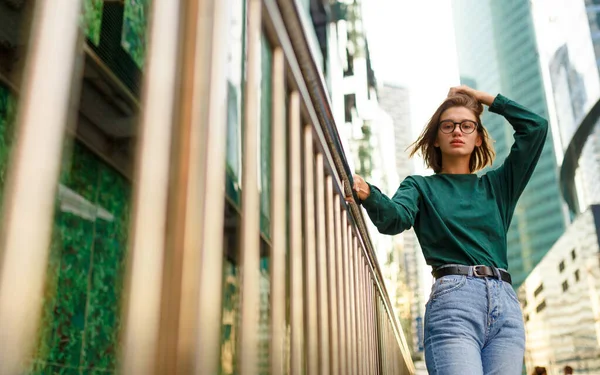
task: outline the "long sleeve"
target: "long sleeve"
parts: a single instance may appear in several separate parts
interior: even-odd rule
[[[499,94],[490,107],[490,111],[504,116],[514,129],[514,143],[508,156],[499,168],[488,173],[489,177],[495,182],[504,201],[500,206],[506,208],[503,212],[505,223],[509,223],[514,207],[533,173],[543,149],[548,129],[548,121],[520,105]]]
[[[362,202],[371,220],[378,229],[380,233],[393,235],[399,233],[412,227],[419,211],[419,204],[420,194],[416,183],[410,175],[401,184],[394,195],[391,199],[384,194],[374,185],[369,185],[371,192],[368,198]]]

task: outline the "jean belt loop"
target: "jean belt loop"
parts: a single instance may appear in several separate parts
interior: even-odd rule
[[[497,277],[501,282],[502,280],[501,274],[499,268],[495,267],[493,267],[493,269]]]
[[[469,266],[468,271],[468,275],[466,276],[470,277],[473,277],[473,271],[474,267],[473,266]]]

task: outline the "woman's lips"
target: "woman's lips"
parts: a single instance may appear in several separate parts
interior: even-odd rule
[[[464,145],[464,142],[457,140],[453,141],[450,144],[454,146],[457,146]]]

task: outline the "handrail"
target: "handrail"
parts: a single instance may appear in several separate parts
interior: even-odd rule
[[[286,0],[276,0],[302,74],[311,100],[317,116],[320,129],[329,149],[328,152],[331,156],[343,187],[345,196],[352,195],[352,173],[344,153],[331,108],[331,102],[320,70],[317,66],[306,37],[306,25],[304,25],[300,16],[297,2]],[[384,305],[391,320],[394,333],[407,364],[414,371],[405,338],[393,311],[390,299],[385,288],[383,277],[372,244],[363,215],[357,205],[349,204],[352,219],[358,229],[359,236],[363,244],[362,248],[374,275],[376,284],[384,301]]]

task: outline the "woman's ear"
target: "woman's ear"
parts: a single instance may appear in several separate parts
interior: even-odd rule
[[[480,147],[482,144],[482,136],[479,134],[478,134],[475,144],[476,147]]]

